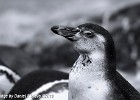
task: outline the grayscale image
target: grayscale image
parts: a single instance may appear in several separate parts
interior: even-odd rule
[[[140,100],[140,0],[0,0],[0,100]]]

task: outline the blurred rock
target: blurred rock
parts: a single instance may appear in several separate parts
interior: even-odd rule
[[[115,42],[117,57],[117,67],[120,69],[127,71],[136,71],[137,65],[137,60],[139,59],[139,55],[138,53],[140,50],[139,43],[140,45],[139,37],[140,37],[139,33],[140,21],[140,10],[139,12],[140,7],[140,3],[133,3],[127,6],[122,7],[124,8],[118,8],[118,10],[116,10],[108,15],[107,15],[108,17],[105,22],[108,22],[106,23],[108,27],[111,26],[110,28],[109,28]]]
[[[30,72],[35,70],[38,69],[38,65],[36,61],[33,60],[35,59],[33,59],[26,53],[19,49],[14,47],[1,45],[0,48],[0,58],[5,64],[9,66],[9,68],[10,68],[15,71],[21,76],[23,76]]]
[[[41,54],[42,57],[42,51],[45,52],[45,47],[47,52],[49,48],[53,48],[52,45],[59,45],[66,41],[65,40],[51,33],[50,28],[51,26],[59,24],[62,25],[69,25],[76,26],[83,23],[87,22],[91,22],[96,23],[102,25],[102,23],[110,30],[113,36],[117,50],[117,60],[119,68],[125,70],[135,69],[136,63],[137,56],[136,55],[139,50],[137,49],[137,45],[134,46],[135,42],[134,36],[132,33],[128,33],[131,27],[137,26],[140,11],[139,10],[139,0],[127,0],[120,0],[122,1],[114,0],[87,0],[76,0],[78,1],[72,0],[71,1],[65,0],[38,0],[40,1],[34,0],[12,0],[12,2],[9,0],[4,1],[0,0],[0,44],[4,45],[8,45],[15,46],[20,48],[24,51],[35,57],[35,60],[39,60],[38,56]],[[49,58],[47,56],[40,59],[40,63],[43,58],[43,63],[46,61],[44,60]],[[113,10],[110,14],[110,10],[116,9],[114,8],[118,8],[114,11]],[[108,16],[104,19],[104,14]],[[125,67],[129,65],[129,68]],[[45,64],[40,64],[43,65]]]
[[[100,15],[107,9],[109,9],[110,1],[108,0],[89,0],[87,3],[87,0],[76,0],[78,1],[73,0],[69,1],[70,0],[58,0],[60,1],[54,0],[38,0],[40,1],[34,0],[29,0],[31,1],[25,0],[12,0],[12,2],[9,0],[6,1],[0,0],[0,44],[3,45],[19,46],[23,44],[27,43],[28,47],[27,45],[25,49],[23,49],[30,53],[33,51],[38,53],[39,51],[38,47],[41,47],[45,45],[46,46],[49,39],[48,37],[53,37],[53,35],[49,35],[51,33],[50,31],[50,27],[57,24],[66,25],[78,25],[89,21],[90,22],[95,16],[98,21],[96,22],[101,22],[101,20],[99,16]],[[36,36],[42,37],[41,39]],[[48,34],[48,35],[44,35],[44,34]]]
[[[78,57],[79,55],[74,49],[71,43],[70,43],[66,41],[62,44],[60,45],[53,44],[53,46],[45,48],[44,49],[41,54],[40,57],[40,66],[44,67],[48,66],[50,67],[54,67],[54,66],[59,69],[59,68],[64,66],[65,67],[71,67]]]

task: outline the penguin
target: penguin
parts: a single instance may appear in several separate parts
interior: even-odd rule
[[[5,100],[37,100],[60,100],[60,99],[64,100],[68,100],[68,78],[70,76],[66,73],[58,71],[45,69],[41,69],[31,72],[20,79],[11,90],[8,95],[9,95]]]
[[[6,65],[1,61],[0,62],[0,95],[7,95],[11,89],[18,80],[20,80],[20,76],[14,71],[12,70]],[[4,98],[2,97],[0,97],[0,100]]]
[[[74,64],[70,72],[69,77],[69,87],[68,100],[140,100],[140,93],[125,79],[116,71],[116,57],[115,46],[112,38],[110,34],[107,30],[100,26],[96,24],[89,23],[85,23],[80,25],[76,27],[62,26],[54,26],[50,29],[55,33],[62,36],[71,41],[75,49],[79,54],[79,58],[77,60]]]

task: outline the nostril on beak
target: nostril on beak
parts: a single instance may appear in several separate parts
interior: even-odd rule
[[[59,26],[53,26],[51,29],[53,32],[57,34],[59,29]]]
[[[59,28],[59,26],[54,26],[50,29],[54,32],[56,32]]]

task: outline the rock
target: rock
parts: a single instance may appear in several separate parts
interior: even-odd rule
[[[139,44],[140,44],[139,34],[140,20],[140,11],[137,9],[140,9],[140,4],[138,3],[134,3],[136,4],[131,4],[122,8],[117,8],[119,9],[115,11],[110,14],[108,18],[105,22],[107,22],[107,25],[105,26],[112,26],[109,28],[111,32],[115,43],[117,55],[117,63],[119,67],[117,68],[127,71],[136,71],[137,65],[137,60],[139,59],[139,55],[138,53],[140,50]]]
[[[0,48],[0,58],[5,64],[9,66],[9,68],[10,68],[15,71],[21,76],[23,76],[32,71],[38,69],[38,66],[36,61],[33,61],[35,60],[31,58],[33,57],[31,57],[26,53],[19,49],[14,47],[1,45]]]
[[[41,54],[40,57],[40,62],[39,60],[40,66],[45,67],[45,66],[54,67],[54,66],[58,68],[63,66],[66,67],[71,67],[78,57],[78,53],[74,50],[73,46],[68,42],[65,41],[64,43],[60,45],[54,44],[53,45],[53,46],[45,48],[44,49]]]

